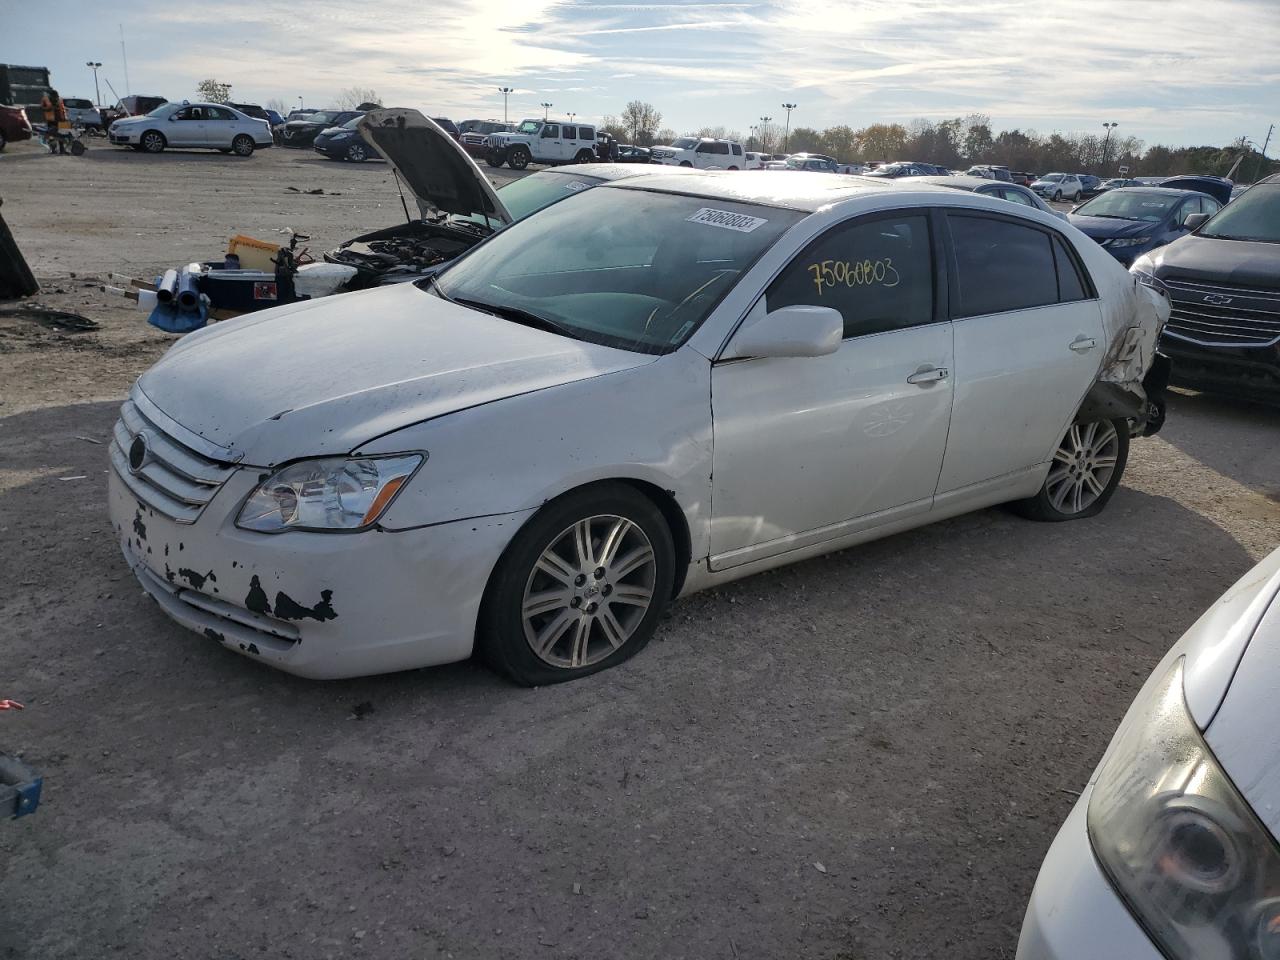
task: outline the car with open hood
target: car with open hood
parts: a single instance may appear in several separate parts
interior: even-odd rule
[[[1171,243],[1139,257],[1130,269],[1145,282],[1154,285],[1171,298],[1172,313],[1162,338],[1162,350],[1173,359],[1173,382],[1199,389],[1274,401],[1280,398],[1280,174],[1263,179],[1210,218],[1203,213],[1193,216],[1184,224],[1190,231]]]
[[[581,190],[503,228],[432,277],[258,312],[187,335],[135,383],[112,435],[108,481],[111,523],[130,568],[165,613],[206,639],[258,662],[313,678],[371,674],[467,659],[477,647],[498,669],[525,685],[569,680],[623,663],[652,637],[673,597],[997,503],[1012,502],[1031,519],[1072,522],[1099,515],[1121,482],[1131,437],[1145,432],[1155,408],[1146,384],[1168,303],[1080,234],[1039,210],[943,187],[805,173],[728,172],[635,177]],[[466,193],[493,218],[496,198],[459,172],[439,193]],[[440,175],[439,157],[418,124],[421,169]],[[395,110],[371,122],[371,132],[413,128]]]
[[[1068,218],[1073,225],[1096,241],[1123,265],[1128,266],[1139,256],[1173,241],[1190,232],[1189,217],[1211,216],[1221,209],[1221,204],[1211,196],[1195,191],[1161,187],[1123,187],[1105,191],[1073,209]]]
[[[1018,960],[1270,960],[1280,953],[1280,752],[1274,733],[1280,716],[1280,553],[1278,549],[1242,576],[1187,631],[1158,664],[1138,694],[1047,853],[1030,897],[1016,954]]]
[[[355,267],[359,273],[349,286],[357,288],[388,282],[416,279],[434,272],[501,228],[577,192],[611,181],[668,172],[652,166],[612,164],[571,165],[541,171],[512,181],[496,190],[477,164],[441,124],[414,109],[396,108],[372,111],[355,122],[360,141],[387,159],[416,201],[418,218],[412,217],[406,205],[406,223],[360,235],[325,254],[326,261]]]

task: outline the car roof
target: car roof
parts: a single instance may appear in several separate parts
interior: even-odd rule
[[[832,204],[865,196],[879,195],[886,191],[904,192],[917,189],[943,196],[954,196],[954,191],[940,186],[916,183],[926,178],[911,178],[905,183],[887,178],[871,178],[855,175],[797,171],[782,177],[766,171],[705,171],[694,177],[647,176],[642,184],[631,181],[618,184],[619,189],[646,189],[716,199],[788,208],[811,213]]]
[[[585,176],[608,181],[624,180],[633,178],[674,175],[678,177],[704,173],[694,168],[671,167],[659,165],[609,163],[566,164],[539,172],[556,175]]]
[[[955,189],[975,190],[984,185],[997,185],[1003,188],[1013,187],[1017,189],[1018,185],[992,179],[966,175],[944,176],[938,175],[912,178],[914,183],[922,183],[948,187]]]
[[[1200,191],[1186,189],[1155,186],[1139,186],[1137,187],[1122,187],[1111,190],[1107,194],[1139,194],[1164,197],[1171,195],[1177,195],[1183,197],[1207,197],[1214,199],[1207,194]]]

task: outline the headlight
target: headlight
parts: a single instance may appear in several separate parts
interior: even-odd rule
[[[1088,832],[1096,856],[1135,916],[1170,960],[1217,957],[1274,960],[1280,957],[1280,850],[1213,757],[1189,714],[1183,694],[1183,662],[1180,658],[1128,718],[1093,790],[1088,809]]]
[[[413,454],[376,458],[327,458],[297,462],[276,472],[259,485],[240,510],[236,523],[241,528],[260,532],[277,533],[289,530],[346,531],[363,529],[376,521],[424,460],[423,454]]]
[[[1106,241],[1104,245],[1112,247],[1126,247],[1144,245],[1152,239],[1149,235],[1144,237],[1113,238]]]
[[[354,136],[354,131],[343,131],[332,135],[331,134],[331,139],[335,140],[342,139],[346,139]]]
[[[1154,267],[1149,255],[1140,256],[1130,267],[1130,273],[1137,282],[1154,290],[1167,298],[1170,296],[1167,286],[1154,274]]]

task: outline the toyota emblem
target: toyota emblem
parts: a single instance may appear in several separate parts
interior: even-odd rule
[[[142,432],[135,436],[128,450],[128,464],[131,474],[138,474],[150,459],[150,448],[149,439],[146,433]]]
[[[1234,298],[1225,295],[1213,293],[1204,295],[1203,302],[1219,306],[1230,304]]]

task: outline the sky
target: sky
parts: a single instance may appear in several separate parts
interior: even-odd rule
[[[509,119],[543,115],[542,101],[552,102],[551,113],[591,119],[618,114],[631,98],[652,102],[678,134],[717,125],[744,133],[764,115],[783,122],[782,102],[797,103],[791,125],[817,128],[989,114],[995,129],[1101,132],[1103,121],[1118,122],[1118,134],[1171,145],[1225,144],[1244,135],[1261,144],[1271,123],[1280,121],[1280,0],[1076,0],[1039,4],[1018,0],[789,0],[706,2],[606,2],[602,0],[289,0],[221,0],[214,4],[176,4],[169,0],[44,0],[38,3],[0,0],[0,61],[48,66],[62,95],[93,97],[93,76],[84,61],[102,61],[100,76],[116,90],[194,99],[196,82],[209,76],[232,84],[232,100],[330,106],[339,90],[353,86],[372,88],[386,106],[411,106],[456,120],[503,117],[502,86],[511,87]],[[128,83],[121,57],[120,24],[127,44]],[[102,99],[115,102],[103,81]]]

